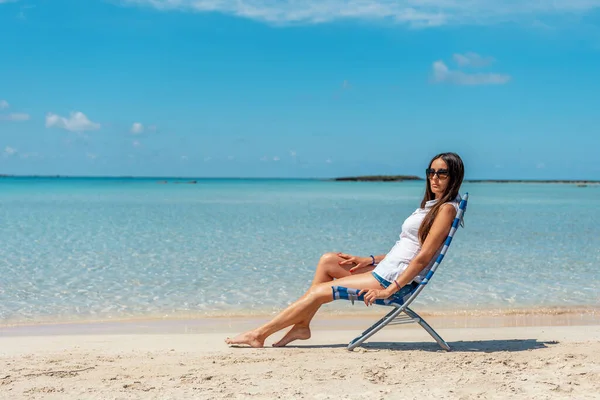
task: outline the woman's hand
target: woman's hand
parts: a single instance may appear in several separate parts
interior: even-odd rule
[[[355,265],[348,271],[351,273],[361,268],[367,267],[372,265],[372,261],[371,257],[360,257],[347,254],[341,252],[336,254],[340,257],[344,259],[338,263],[341,265]]]
[[[388,289],[364,289],[359,292],[359,296],[364,293],[364,301],[367,306],[372,305],[376,299],[386,299],[392,296],[394,294]]]

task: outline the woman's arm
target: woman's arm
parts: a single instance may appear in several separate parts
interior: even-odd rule
[[[384,254],[382,255],[374,255],[375,263],[376,264],[380,263],[387,255],[388,254]]]
[[[397,286],[393,281],[389,288],[392,294],[398,291],[398,285],[400,288],[411,282],[430,262],[449,234],[452,224],[457,212],[454,206],[449,203],[441,207],[434,221],[427,237],[421,248],[420,252],[412,259],[408,266],[400,275],[396,280]]]
[[[378,255],[363,257],[355,256],[343,253],[336,254],[344,260],[339,262],[340,265],[355,265],[349,270],[350,274],[359,269],[377,264],[383,260],[386,255]]]

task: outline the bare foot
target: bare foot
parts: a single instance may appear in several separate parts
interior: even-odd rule
[[[308,340],[311,336],[311,332],[309,327],[304,327],[294,326],[281,340],[273,344],[273,347],[284,347],[289,343],[295,340]]]
[[[262,348],[264,345],[264,339],[262,339],[253,331],[248,331],[250,332],[243,333],[233,338],[228,338],[224,341],[230,345],[248,345],[254,348]]]

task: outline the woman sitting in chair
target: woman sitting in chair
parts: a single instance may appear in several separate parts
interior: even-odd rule
[[[387,299],[406,286],[424,277],[434,263],[450,230],[460,203],[459,191],[464,175],[464,167],[461,159],[456,153],[441,153],[432,159],[426,171],[427,176],[426,191],[420,207],[403,222],[400,239],[386,255],[363,257],[353,256],[341,253],[327,253],[321,257],[311,286],[304,295],[263,326],[241,334],[233,338],[227,338],[226,343],[232,345],[248,345],[252,347],[263,347],[266,338],[276,332],[293,325],[292,329],[279,341],[272,346],[284,346],[297,339],[308,339],[311,335],[309,324],[321,305],[333,301],[331,281],[336,279],[336,285],[361,290],[366,306],[372,305],[376,299]]]

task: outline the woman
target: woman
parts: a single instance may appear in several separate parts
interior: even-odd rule
[[[388,298],[405,286],[424,277],[433,264],[435,257],[440,251],[447,236],[457,212],[460,200],[459,191],[464,175],[464,167],[461,159],[456,153],[441,153],[432,159],[426,171],[427,175],[426,191],[420,207],[403,222],[400,238],[387,255],[358,257],[340,253],[328,253],[322,256],[316,270],[312,285],[303,296],[284,310],[272,320],[259,328],[243,333],[232,339],[227,338],[226,343],[233,345],[248,345],[252,347],[263,347],[265,339],[274,333],[287,327],[293,325],[292,329],[279,341],[274,346],[284,346],[294,340],[310,338],[310,322],[321,305],[333,301],[331,281],[336,278],[336,285],[361,290],[360,294],[364,294],[364,301],[367,306],[372,305],[375,300]]]

